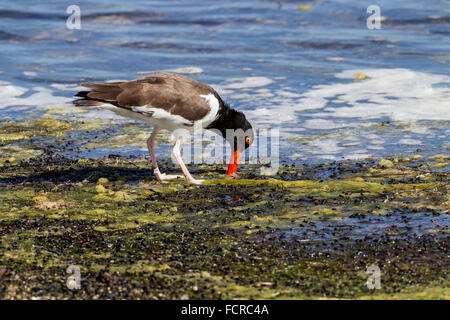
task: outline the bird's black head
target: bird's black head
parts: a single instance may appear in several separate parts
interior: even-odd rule
[[[232,159],[228,168],[227,175],[235,174],[236,173],[240,157],[243,151],[252,145],[254,138],[254,132],[253,128],[242,112],[232,109],[225,105],[218,117],[208,128],[211,129],[219,130],[221,134],[230,144],[233,151]]]
[[[226,128],[224,137],[230,144],[234,150],[240,150],[241,152],[248,148],[253,142],[254,137],[254,133],[253,128],[242,112],[234,110],[232,110],[230,115],[228,119],[228,124]]]

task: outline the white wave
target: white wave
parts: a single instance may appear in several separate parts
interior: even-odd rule
[[[383,145],[388,142],[378,134],[376,125],[373,129],[368,125],[370,120],[384,120],[386,117],[404,124],[404,133],[399,134],[398,141],[401,141],[403,146],[416,146],[419,140],[409,139],[403,134],[410,133],[425,135],[429,138],[433,133],[427,125],[420,125],[415,121],[424,120],[450,120],[450,76],[434,74],[406,69],[359,69],[345,71],[335,74],[336,81],[328,84],[318,85],[303,93],[292,88],[291,84],[289,88],[280,83],[264,80],[254,81],[257,77],[251,78],[229,79],[218,86],[222,93],[237,100],[254,127],[279,127],[281,135],[285,138],[298,135],[298,131],[321,130],[326,131],[356,130],[367,134],[358,133],[355,140],[370,146],[369,150],[391,149]],[[318,154],[335,154],[354,147],[347,144],[338,146],[331,142],[321,143],[308,151]],[[250,83],[266,85],[272,95],[262,100],[258,96],[258,88]],[[368,75],[365,80],[354,80],[357,73]],[[403,130],[394,126],[392,130]],[[296,132],[289,132],[293,127]],[[308,118],[301,121],[301,117]]]
[[[414,139],[413,139],[403,138],[405,139],[401,139],[397,142],[400,144],[409,145],[418,145],[422,144],[422,141]]]
[[[50,86],[61,91],[65,91],[77,93],[75,92],[79,91],[86,90],[86,88],[81,86],[78,84],[68,84],[54,83],[50,85]]]
[[[372,154],[364,153],[351,153],[353,154],[344,155],[343,158],[347,160],[356,160],[369,158],[371,155]]]
[[[395,121],[438,120],[450,120],[450,76],[433,74],[405,69],[367,69],[365,70],[348,70],[335,75],[341,79],[353,79],[355,74],[365,74],[369,77],[365,80],[317,86],[302,95],[296,110],[319,109],[326,108],[326,112],[319,112],[312,115],[318,117],[354,118],[369,119],[388,117]]]
[[[338,140],[334,139],[319,139],[321,140],[312,141],[312,145],[315,153],[326,154],[333,154],[341,152],[344,149],[338,146],[339,142]]]
[[[226,81],[222,86],[223,89],[246,89],[265,86],[274,82],[272,80],[268,78],[259,76],[260,77],[233,78]]]
[[[2,109],[13,106],[37,106],[37,107],[50,105],[53,104],[61,104],[68,103],[71,99],[59,96],[54,96],[51,90],[41,87],[33,87],[32,91],[28,89],[18,86],[13,85],[8,83],[2,82],[0,85],[0,109]],[[30,93],[29,96],[25,94]]]

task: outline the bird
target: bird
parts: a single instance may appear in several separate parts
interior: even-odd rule
[[[220,135],[230,143],[232,152],[231,159],[226,172],[227,176],[236,176],[238,166],[241,155],[254,141],[254,130],[244,113],[230,107],[211,86],[180,74],[169,72],[154,72],[145,77],[129,81],[121,81],[102,83],[82,83],[81,85],[89,90],[81,91],[76,94],[77,99],[73,101],[74,105],[80,107],[99,107],[113,111],[122,116],[141,119],[153,125],[153,129],[147,141],[147,145],[151,160],[155,179],[160,182],[165,182],[182,176],[176,175],[168,175],[160,171],[155,153],[155,138],[159,130],[164,129],[172,132],[181,128],[191,130],[199,127],[206,130],[211,130]],[[172,153],[179,165],[188,184],[201,185],[205,180],[194,179],[182,159],[180,151],[181,139],[176,139]],[[244,134],[235,134],[239,132]]]

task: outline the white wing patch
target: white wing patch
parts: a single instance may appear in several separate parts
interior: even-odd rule
[[[199,122],[201,122],[203,128],[207,127],[210,124],[217,118],[217,116],[219,109],[219,102],[217,98],[211,93],[207,94],[209,95],[200,95],[200,97],[204,98],[208,103],[210,107],[210,111],[207,113],[203,119],[199,120]]]

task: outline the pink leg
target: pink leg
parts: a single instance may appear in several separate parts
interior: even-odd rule
[[[162,182],[166,180],[170,180],[182,177],[178,175],[167,175],[163,173],[160,172],[157,162],[156,156],[154,151],[155,141],[158,129],[159,128],[155,127],[150,137],[148,138],[147,143],[148,149],[151,157],[152,163],[154,169],[154,173],[156,180]]]
[[[193,178],[187,168],[182,159],[182,157],[180,151],[180,140],[177,140],[173,148],[173,154],[175,158],[180,166],[183,173],[188,183],[191,184],[200,185],[205,180],[197,180]]]

